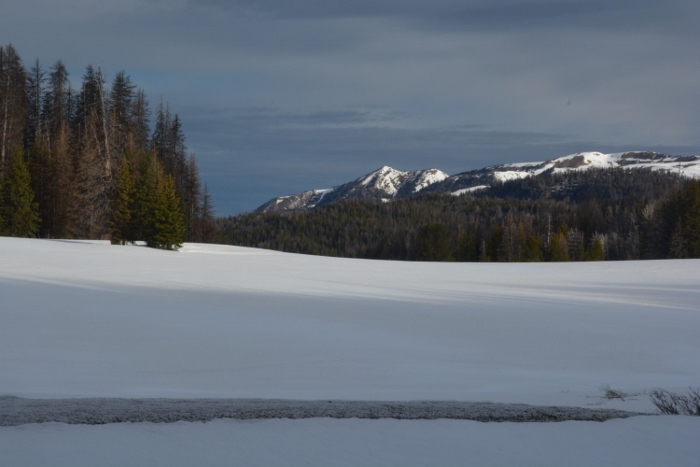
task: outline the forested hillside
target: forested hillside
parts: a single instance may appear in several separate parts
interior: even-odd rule
[[[672,173],[638,169],[596,169],[562,174],[547,173],[539,177],[505,182],[490,189],[459,196],[426,194],[385,203],[359,200],[348,200],[309,212],[273,213],[255,213],[220,219],[218,223],[227,242],[238,245],[266,248],[298,253],[374,259],[447,261],[546,261],[611,260],[700,257],[700,182],[679,177]]]
[[[21,237],[111,239],[115,244],[144,240],[151,246],[162,248],[176,248],[184,241],[209,241],[213,231],[213,206],[205,184],[203,188],[195,156],[187,153],[181,119],[161,99],[155,111],[155,124],[151,130],[151,110],[145,93],[134,84],[125,72],[119,72],[109,84],[101,70],[87,65],[77,90],[71,86],[66,66],[59,60],[47,70],[37,61],[27,70],[17,52],[11,44],[0,48],[0,234]]]

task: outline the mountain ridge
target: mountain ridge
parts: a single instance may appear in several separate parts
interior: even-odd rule
[[[510,163],[493,165],[478,169],[460,173],[450,176],[436,168],[404,172],[385,166],[354,180],[330,189],[316,189],[274,198],[256,209],[257,213],[300,211],[308,211],[346,199],[372,199],[384,202],[413,195],[417,193],[440,193],[458,195],[478,190],[487,189],[496,184],[512,180],[541,175],[545,173],[562,173],[596,168],[601,169],[642,169],[676,171],[682,176],[700,178],[700,156],[677,156],[661,153],[645,151],[629,151],[620,153],[580,152],[541,162]]]

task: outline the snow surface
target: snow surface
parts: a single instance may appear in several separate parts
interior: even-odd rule
[[[406,263],[315,257],[227,246],[187,244],[179,253],[93,242],[0,238],[0,395],[39,398],[113,397],[126,398],[264,398],[310,400],[405,401],[420,400],[519,403],[654,411],[644,392],[656,387],[679,390],[700,386],[700,260],[538,264]],[[692,465],[698,458],[699,417],[635,417],[601,423],[567,422],[552,424],[483,424],[467,421],[331,420],[327,419],[159,424],[140,423],[86,427],[50,423],[0,428],[0,465],[94,465],[97,457],[100,465],[192,465],[195,455],[199,465],[462,465],[466,457],[475,465]],[[606,387],[630,393],[624,400],[603,398]]]
[[[700,429],[700,417],[664,416],[593,422],[532,423],[482,423],[470,421],[442,420],[424,421],[329,419],[239,421],[221,420],[205,423],[83,425],[48,424],[0,427],[0,465],[16,467],[31,466],[82,467],[138,467],[245,466],[249,467],[300,466],[338,467],[347,466],[475,466],[588,467],[592,466],[677,467],[695,466],[700,456],[700,445],[697,440]]]

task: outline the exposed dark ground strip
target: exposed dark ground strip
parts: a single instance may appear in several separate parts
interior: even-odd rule
[[[594,409],[574,407],[536,406],[521,404],[504,404],[440,401],[385,402],[379,401],[314,401],[247,399],[127,399],[107,398],[73,399],[27,399],[10,396],[0,397],[0,426],[14,426],[32,423],[61,422],[71,424],[87,424],[91,425],[130,422],[172,423],[177,421],[202,422],[225,418],[242,420],[261,419],[346,418],[420,420],[449,419],[473,420],[483,422],[556,422],[572,420],[587,421],[600,421],[646,414],[609,409]]]

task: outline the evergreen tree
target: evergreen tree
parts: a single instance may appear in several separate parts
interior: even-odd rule
[[[58,60],[51,68],[48,80],[48,87],[47,91],[44,95],[44,102],[42,108],[42,119],[45,123],[47,127],[48,146],[52,148],[71,119],[71,105],[70,100],[71,92],[69,83],[67,70],[63,62]]]
[[[605,253],[603,243],[600,238],[596,237],[593,242],[593,244],[589,250],[584,253],[583,259],[586,261],[605,261]]]
[[[185,182],[183,185],[182,198],[185,216],[185,222],[187,226],[187,232],[186,237],[188,241],[195,242],[201,242],[202,230],[202,224],[200,212],[202,200],[201,197],[201,183],[195,155],[191,154],[189,158],[187,167],[185,173]]]
[[[147,245],[156,248],[170,250],[177,250],[182,246],[186,229],[185,230],[184,218],[181,209],[181,202],[176,192],[173,176],[161,174],[157,177],[157,189],[152,222],[153,228],[153,235],[146,239]]]
[[[539,262],[543,260],[542,245],[541,239],[537,235],[533,235],[523,238],[523,242],[521,250],[521,256],[520,261],[527,262]]]
[[[149,122],[150,118],[150,111],[147,99],[143,90],[138,90],[132,104],[130,129],[131,128],[130,142],[132,151],[135,153],[147,150],[149,146],[150,136]]]
[[[25,135],[24,148],[30,148],[38,141],[43,130],[42,110],[42,106],[44,91],[45,73],[42,68],[38,59],[37,59],[28,76],[28,88],[27,92],[28,110],[28,120]]]
[[[31,187],[30,173],[24,161],[21,149],[13,151],[11,166],[8,175],[2,183],[2,215],[4,226],[3,234],[15,237],[35,237],[38,231],[39,223],[38,205],[34,200],[34,194]]]
[[[555,235],[552,240],[551,243],[549,255],[549,260],[554,262],[558,262],[569,261],[569,256],[567,240],[565,232],[561,231]]]
[[[169,106],[164,107],[162,96],[156,112],[156,120],[152,138],[152,142],[155,149],[158,153],[164,153],[168,145],[168,133],[171,122],[171,118]]]
[[[119,244],[124,245],[128,243],[133,243],[137,240],[134,227],[134,207],[135,203],[136,187],[132,168],[133,160],[131,153],[127,153],[118,172],[116,187],[112,201],[112,219],[109,224],[112,244]]]
[[[132,213],[133,227],[133,234],[136,240],[147,241],[155,235],[153,223],[157,193],[157,172],[156,161],[151,152],[147,152],[142,155],[141,160],[138,179],[137,179]]]
[[[27,75],[20,58],[12,44],[5,47],[0,47],[0,177],[6,168],[6,164],[10,162],[12,152],[16,147],[21,147],[28,114],[26,91]]]
[[[82,81],[74,116],[73,125],[76,129],[77,138],[80,144],[84,144],[86,140],[90,138],[88,135],[88,123],[90,119],[100,121],[103,117],[100,102],[100,93],[99,89],[102,85],[97,72],[92,65],[88,65],[82,77]],[[93,138],[102,138],[101,134],[92,135]],[[101,122],[97,127],[101,127]]]
[[[147,246],[155,248],[173,250],[180,248],[184,240],[186,228],[182,211],[182,203],[176,192],[173,178],[165,174],[159,163],[150,153],[146,153],[142,159],[140,174],[135,188],[132,215],[133,238],[145,241]]]
[[[123,71],[117,73],[113,82],[109,98],[110,108],[109,115],[110,127],[110,134],[115,155],[123,154],[124,150],[129,144],[130,136],[134,130],[133,126],[132,111],[135,109],[133,105],[135,97],[134,91],[136,87],[131,81],[130,77]]]
[[[207,184],[205,182],[202,198],[199,223],[200,227],[200,236],[199,241],[203,243],[209,243],[214,241],[217,234],[217,229],[215,223],[214,207],[212,202],[212,198],[209,192]]]

